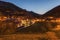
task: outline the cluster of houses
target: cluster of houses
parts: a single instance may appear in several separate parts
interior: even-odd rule
[[[36,19],[38,18],[34,19],[27,19],[29,18],[25,19],[22,17],[21,16],[16,18],[15,16],[14,18],[14,16],[10,18],[11,17],[4,16],[0,16],[0,22],[3,22],[7,20],[15,22],[17,25],[17,27],[24,26],[26,27],[31,25],[35,23],[37,21],[41,21],[41,19]],[[42,21],[44,21],[43,19]]]
[[[24,19],[24,18],[20,16],[16,18],[14,16],[10,18],[11,17],[1,16],[0,19],[0,21],[12,20],[17,23],[17,27],[24,26],[26,27],[31,25],[35,23],[36,22],[45,22],[43,21],[49,22],[47,21],[51,22],[55,22],[60,25],[59,22],[60,24],[60,18],[49,17],[47,18],[37,19],[39,18],[33,19]]]

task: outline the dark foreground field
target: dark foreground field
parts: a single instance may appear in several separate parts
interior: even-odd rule
[[[0,35],[0,40],[60,40],[56,35],[54,32],[48,32],[44,34],[39,34],[41,33],[37,34],[17,34],[5,35]]]

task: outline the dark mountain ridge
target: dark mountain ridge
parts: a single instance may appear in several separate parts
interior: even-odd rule
[[[60,17],[60,5],[57,6],[47,12],[43,15],[41,16],[46,17],[50,17],[48,16],[56,17]]]
[[[40,16],[40,15],[34,12],[25,10],[21,8],[20,8],[17,6],[13,4],[8,2],[0,1],[0,11],[3,15],[7,16],[7,15],[11,16],[15,15],[16,16],[22,16],[28,18],[39,18]]]

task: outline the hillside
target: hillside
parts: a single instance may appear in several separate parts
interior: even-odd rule
[[[56,17],[60,17],[60,5],[58,6],[57,6],[47,12],[43,15],[41,16],[46,17],[50,17],[48,16]]]
[[[17,6],[13,4],[8,2],[0,1],[0,15],[3,14],[5,16],[22,16],[30,19],[31,18],[39,18],[40,16],[40,15],[31,11],[28,11]]]
[[[21,26],[23,27],[18,27],[16,32],[19,33],[44,33],[49,31],[48,26],[47,28],[47,23],[43,22],[37,22],[32,25],[28,27],[25,27]]]

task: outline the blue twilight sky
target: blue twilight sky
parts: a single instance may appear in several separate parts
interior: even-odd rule
[[[2,0],[5,1],[10,2],[24,9],[31,11],[33,11],[39,14],[43,14],[48,11],[57,6],[60,5],[60,0]]]

